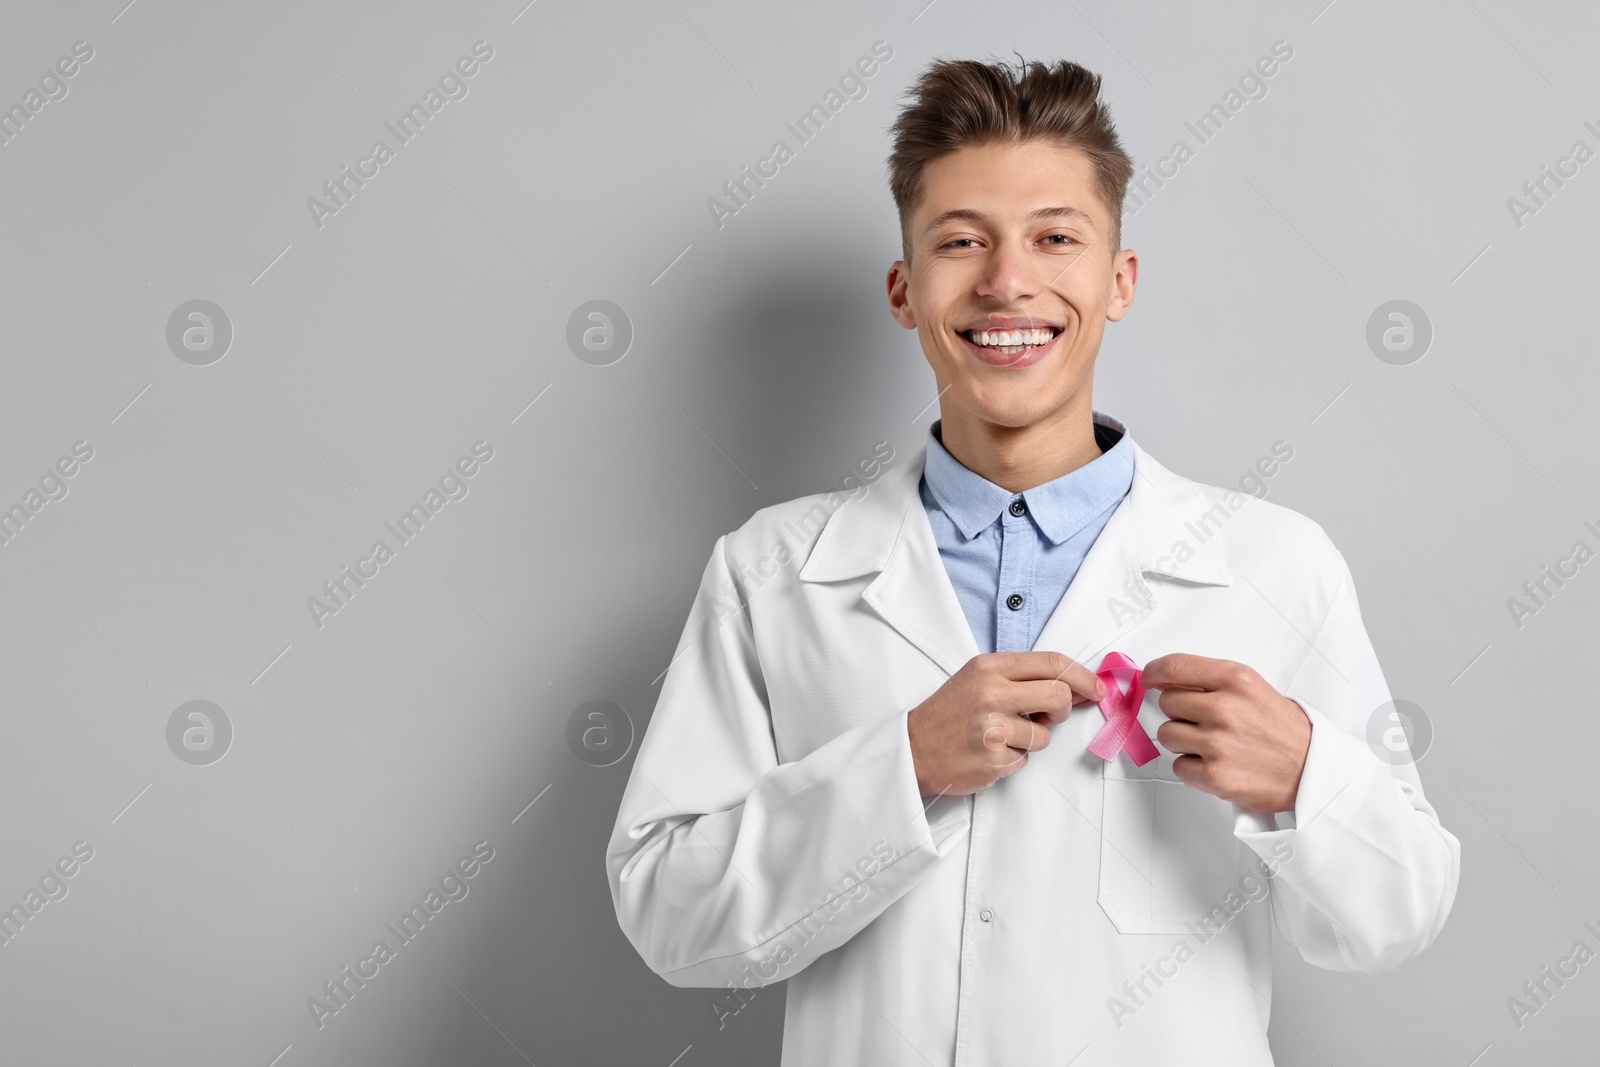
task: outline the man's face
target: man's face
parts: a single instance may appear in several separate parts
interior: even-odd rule
[[[917,329],[925,356],[935,373],[947,422],[952,414],[1007,427],[1027,426],[1073,407],[1088,421],[1093,368],[1106,320],[1119,321],[1133,301],[1138,262],[1132,251],[1111,249],[1112,215],[1095,190],[1089,160],[1082,151],[1036,139],[1018,144],[967,145],[928,164],[923,173],[923,196],[909,223],[912,262],[898,261],[889,269],[888,286],[892,314],[903,327]],[[1024,331],[1018,346],[996,331]]]

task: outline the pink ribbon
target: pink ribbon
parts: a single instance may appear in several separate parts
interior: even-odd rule
[[[1106,697],[1098,704],[1107,721],[1089,746],[1089,750],[1109,763],[1114,760],[1119,750],[1125,748],[1136,766],[1141,766],[1159,756],[1158,750],[1138,720],[1138,713],[1145,691],[1141,681],[1142,671],[1132,659],[1119,652],[1110,652],[1104,658],[1096,675],[1106,686]],[[1120,672],[1131,675],[1127,689],[1119,690],[1116,677]]]

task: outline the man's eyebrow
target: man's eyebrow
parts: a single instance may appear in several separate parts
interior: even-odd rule
[[[990,221],[986,215],[974,209],[956,208],[942,213],[931,220],[924,230],[924,235],[945,224],[954,221],[968,221],[982,224]],[[1026,216],[1030,221],[1046,218],[1059,218],[1080,221],[1093,228],[1093,219],[1082,210],[1069,206],[1055,206],[1037,209]]]

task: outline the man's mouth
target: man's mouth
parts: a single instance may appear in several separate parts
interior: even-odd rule
[[[1045,358],[1064,329],[1055,325],[1004,330],[968,329],[957,332],[975,358],[991,366],[1021,370]]]
[[[961,336],[974,346],[995,350],[1004,355],[1019,355],[1029,350],[1046,346],[1063,331],[1056,327],[1040,327],[1027,329],[1005,330],[971,330],[961,331]]]

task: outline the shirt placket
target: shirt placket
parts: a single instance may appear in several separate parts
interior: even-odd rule
[[[957,1016],[956,1067],[980,1067],[986,1050],[973,1048],[971,1021],[975,1013],[998,1008],[987,1001],[988,987],[986,977],[995,974],[996,938],[1002,936],[1002,926],[990,905],[987,872],[987,845],[991,834],[1001,833],[999,799],[984,789],[972,795],[972,800]],[[1019,495],[1001,513],[999,581],[997,591],[997,620],[994,651],[1028,651],[1032,644],[1033,588],[1037,547],[1037,535]]]
[[[1032,646],[1032,622],[1034,615],[1034,581],[1037,538],[1023,498],[1019,495],[1001,513],[1000,563],[997,602],[996,651],[1029,651]]]

